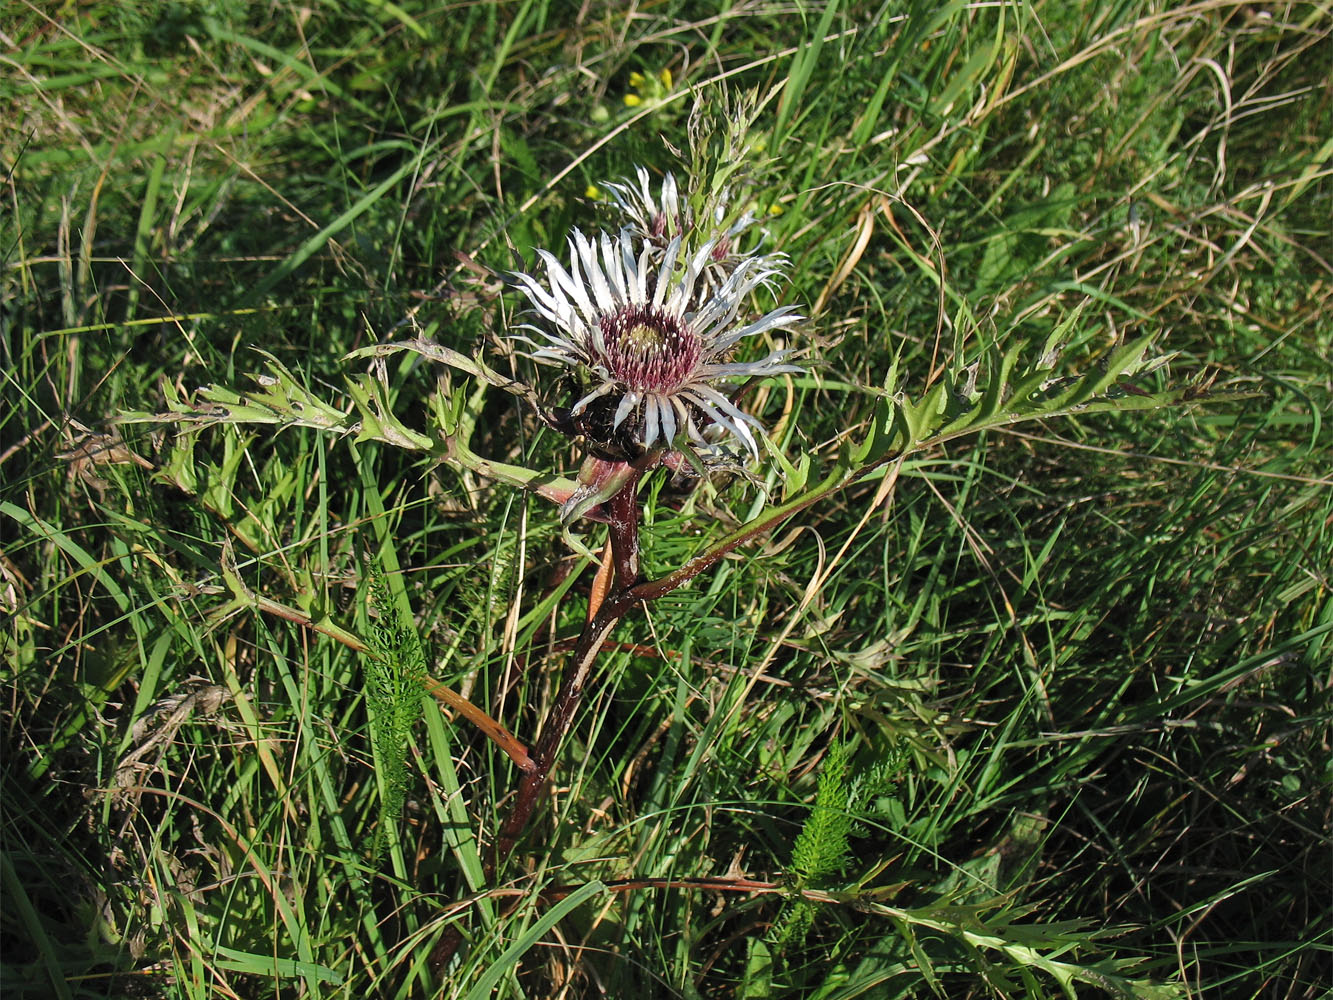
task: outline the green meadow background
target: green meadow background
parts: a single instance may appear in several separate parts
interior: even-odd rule
[[[70,0],[0,4],[0,351],[0,606],[3,610],[0,987],[6,997],[1112,997],[1319,1000],[1333,985],[1332,709],[1333,557],[1333,10],[1328,3],[1166,2],[494,2]],[[563,540],[556,508],[534,496],[382,441],[277,425],[118,422],[193,399],[202,385],[253,391],[273,360],[328,406],[348,410],[353,349],[418,335],[531,376],[502,342],[520,307],[493,278],[609,218],[590,187],[644,167],[685,177],[690,112],[750,91],[766,102],[749,133],[749,197],[791,273],[780,295],[809,318],[792,336],[811,372],[750,389],[746,399],[787,457],[820,467],[888,390],[908,397],[1000,349],[1061,337],[1063,366],[1086,371],[1115,344],[1146,336],[1169,360],[1150,383],[1212,385],[1193,405],[1033,422],[948,442],[799,514],[622,625],[600,661],[541,808],[515,856],[488,882],[483,868],[519,773],[479,732],[418,693],[422,670],[532,743],[583,620],[592,569]],[[763,507],[766,493],[741,479],[687,496],[653,479],[643,545],[649,573],[665,573]],[[455,375],[477,454],[572,475],[580,455],[514,401]],[[443,370],[399,355],[382,368],[384,411],[421,429]],[[339,628],[393,654],[374,661],[337,640]],[[767,457],[755,475],[780,495],[779,466]]]

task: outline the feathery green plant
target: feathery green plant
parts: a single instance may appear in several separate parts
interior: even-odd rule
[[[851,781],[848,772],[850,744],[837,738],[830,746],[820,769],[814,804],[793,845],[788,879],[794,894],[771,932],[774,948],[780,952],[791,943],[800,944],[813,922],[816,910],[812,904],[800,896],[802,890],[821,886],[827,878],[843,873],[851,849],[850,838],[854,825],[852,810]]]
[[[422,685],[427,676],[427,662],[424,648],[414,623],[399,607],[382,576],[372,572],[369,582],[370,602],[375,613],[370,619],[366,652],[363,657],[375,770],[381,789],[380,822],[376,825],[374,853],[377,858],[396,839],[409,779],[407,763],[411,745],[412,728],[421,716],[424,695]]]

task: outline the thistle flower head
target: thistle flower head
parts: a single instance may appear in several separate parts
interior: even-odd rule
[[[596,448],[637,457],[647,451],[671,449],[683,432],[691,443],[705,446],[704,431],[715,424],[758,456],[753,430],[761,425],[717,388],[719,381],[802,370],[784,360],[792,352],[780,349],[753,363],[730,360],[733,349],[742,339],[789,325],[801,319],[790,306],[779,307],[748,323],[740,315],[755,289],[769,285],[781,273],[779,256],[743,257],[716,286],[703,279],[718,244],[707,240],[686,258],[680,234],[672,236],[660,251],[631,228],[616,237],[602,233],[596,242],[575,229],[569,240],[569,269],[548,251],[538,250],[546,271],[546,282],[526,273],[512,278],[531,304],[539,322],[525,326],[543,339],[520,338],[538,348],[529,355],[540,362],[564,366],[581,377],[582,390],[569,410],[570,423]]]
[[[601,182],[597,187],[606,191],[621,214],[621,224],[660,252],[676,237],[695,243],[711,241],[712,249],[704,274],[706,285],[720,284],[731,270],[749,255],[739,251],[739,236],[756,221],[754,215],[745,213],[729,223],[730,191],[724,190],[713,198],[709,218],[698,221],[688,203],[683,199],[674,174],[667,171],[655,196],[650,175],[644,167],[637,166],[635,182],[626,178],[615,182]]]
[[[636,168],[637,183],[624,178],[617,182],[603,181],[597,186],[606,191],[623,216],[624,227],[633,230],[646,240],[657,242],[664,246],[673,238],[681,235],[689,226],[689,220],[680,198],[679,189],[673,174],[669,172],[665,175],[659,194],[654,196],[648,171],[642,165]]]

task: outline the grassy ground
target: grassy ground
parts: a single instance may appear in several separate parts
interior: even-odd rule
[[[1330,765],[1333,275],[1333,12],[1327,3],[689,4],[165,2],[7,5],[0,21],[4,379],[0,426],[0,600],[4,606],[3,987],[6,996],[854,997],[1122,995],[1316,999],[1333,983]],[[208,383],[251,391],[269,353],[320,400],[347,410],[352,349],[422,333],[469,355],[503,331],[520,306],[487,276],[604,219],[587,188],[639,165],[677,171],[695,98],[720,107],[723,89],[770,97],[750,133],[751,198],[790,268],[811,374],[758,387],[748,399],[787,455],[826,469],[839,446],[862,437],[886,386],[911,400],[999,348],[1064,336],[1063,367],[1086,372],[1111,345],[1143,336],[1174,357],[1148,388],[1212,376],[1213,400],[1036,421],[940,441],[810,507],[623,625],[602,659],[522,850],[488,883],[484,863],[518,780],[493,743],[403,682],[421,668],[532,742],[583,619],[592,570],[563,540],[555,507],[508,485],[379,440],[259,424],[113,424],[125,412],[161,412]],[[668,572],[766,503],[744,482],[683,499],[654,479],[644,553],[650,574]],[[510,399],[453,376],[475,451],[497,460],[570,475],[579,453]],[[394,357],[373,383],[404,427],[424,430],[440,370]],[[457,942],[440,992],[428,958],[441,940]],[[357,654],[334,625],[386,655]],[[781,497],[777,463],[756,470]]]

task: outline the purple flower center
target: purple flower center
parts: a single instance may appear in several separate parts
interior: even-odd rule
[[[702,354],[703,345],[699,337],[680,319],[662,310],[639,305],[628,305],[598,319],[606,351],[601,359],[608,371],[632,390],[643,392],[669,393],[681,387],[696,367]]]

